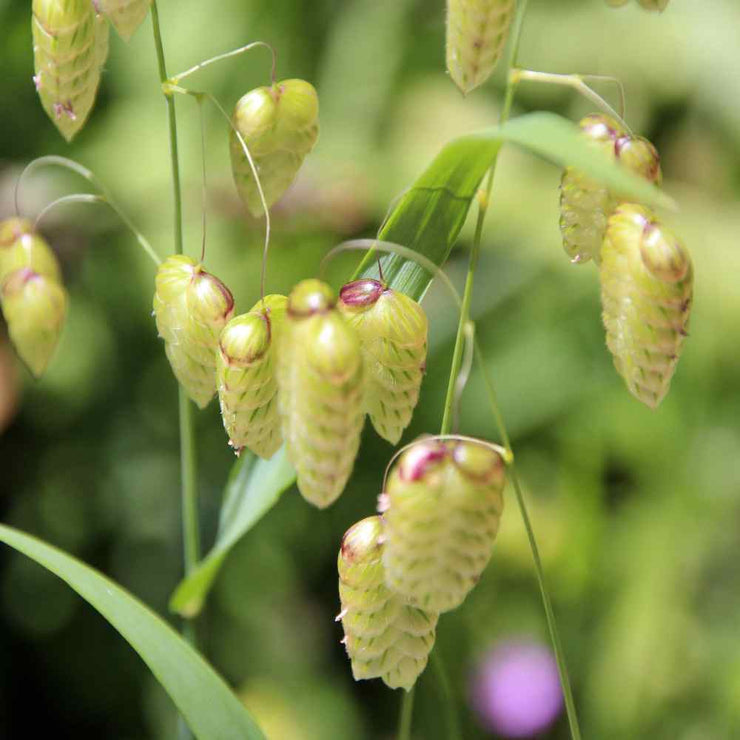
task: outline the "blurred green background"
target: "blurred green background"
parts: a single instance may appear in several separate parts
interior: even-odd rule
[[[628,121],[662,151],[665,188],[682,206],[666,218],[686,240],[696,264],[696,297],[690,335],[668,399],[653,413],[628,395],[605,348],[595,267],[569,265],[558,240],[558,170],[524,153],[507,147],[497,172],[474,300],[474,316],[514,440],[587,738],[719,739],[740,737],[740,57],[738,0],[674,0],[661,17],[632,6],[610,10],[602,0],[531,0],[519,61],[529,69],[616,75],[626,85]],[[75,205],[50,216],[43,230],[62,260],[72,305],[60,349],[43,381],[34,383],[14,359],[4,327],[0,333],[1,520],[38,535],[98,567],[167,616],[167,598],[181,576],[176,388],[151,318],[152,266],[110,211]],[[292,189],[276,208],[268,281],[270,292],[286,292],[299,279],[315,274],[322,255],[342,239],[374,234],[391,200],[410,184],[448,138],[495,123],[502,96],[502,75],[464,100],[445,75],[443,0],[161,0],[160,9],[170,73],[252,40],[268,40],[278,52],[278,77],[303,77],[315,83],[321,100],[321,138]],[[342,534],[356,520],[372,513],[391,448],[367,428],[354,477],[339,502],[324,513],[310,508],[293,489],[230,554],[199,625],[205,650],[274,739],[381,738],[393,735],[400,696],[377,682],[354,683],[340,641],[335,557]],[[0,554],[0,737],[171,738],[176,725],[172,704],[135,654],[106,622],[61,583],[28,561],[4,550]],[[71,146],[66,146],[41,109],[31,79],[30,1],[0,0],[0,217],[11,214],[14,181],[27,160],[55,152],[77,158],[103,178],[163,256],[172,249],[167,133],[149,20],[127,46],[113,35],[104,81],[91,121]],[[466,737],[489,737],[469,707],[470,677],[487,650],[504,640],[548,641],[528,545],[513,498],[510,494],[491,566],[463,606],[440,620],[438,647],[452,678]],[[245,218],[231,183],[225,123],[206,108],[209,218],[207,268],[227,281],[244,311],[257,299],[262,223]],[[422,398],[405,440],[439,427],[457,316],[447,294],[435,285],[427,296],[431,350]],[[203,545],[213,542],[223,486],[233,461],[214,403],[198,417]],[[179,105],[187,248],[195,256],[200,248],[200,131],[196,104],[181,98]],[[269,82],[269,55],[262,49],[199,74],[189,86],[212,91],[229,109],[249,88]],[[591,109],[570,91],[524,84],[517,95],[516,112],[546,108],[576,120]],[[416,738],[444,738],[438,684],[429,670],[419,681],[415,719]],[[86,187],[48,170],[30,178],[22,194],[22,210],[32,215],[56,195]],[[463,400],[461,432],[497,439],[479,377],[473,376]],[[469,223],[446,269],[461,287],[471,233]],[[352,254],[335,260],[329,274],[338,286],[358,257]],[[563,717],[544,738],[568,737]]]

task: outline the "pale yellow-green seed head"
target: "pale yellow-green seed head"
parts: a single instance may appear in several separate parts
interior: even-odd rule
[[[308,279],[301,282],[292,290],[288,299],[287,312],[293,319],[307,318],[319,313],[325,313],[334,308],[336,304],[336,297],[330,286],[316,279]]]
[[[304,80],[292,79],[278,82],[271,86],[256,88],[245,95],[237,102],[231,121],[243,138],[257,168],[268,208],[280,198],[293,181],[306,155],[313,149],[318,137],[318,97],[312,85]],[[236,134],[232,131],[230,135],[230,149],[233,173],[238,192],[250,212],[257,218],[263,213],[263,207],[250,165]]]
[[[28,268],[22,268],[6,276],[0,292],[3,313],[7,322],[10,336],[18,354],[36,378],[41,377],[52,357],[60,338],[66,316],[67,302],[67,294],[63,286],[54,280],[39,274]]]
[[[653,144],[643,137],[635,136],[625,136],[616,142],[617,156],[620,162],[632,172],[657,185],[662,183],[662,174],[659,154]]]
[[[479,579],[491,556],[503,509],[503,489],[505,482],[505,467],[501,452],[473,441],[444,441],[429,437],[412,446],[401,455],[389,475],[386,491],[380,498],[379,509],[385,520],[385,538],[383,556],[387,586],[416,606],[439,613],[458,607]]]
[[[99,9],[115,28],[117,32],[125,41],[129,41],[132,36],[147,16],[152,0],[93,0]]]
[[[70,141],[84,125],[93,107],[107,50],[107,26],[98,22],[91,0],[33,0],[32,27],[34,47],[35,74],[34,79],[42,104],[48,115],[65,138]]]
[[[622,375],[630,391],[640,400],[651,408],[656,408],[667,394],[687,333],[693,294],[693,269],[688,252],[671,231],[661,224],[649,208],[633,204],[621,204],[610,218],[602,251],[603,259],[600,271],[602,307],[608,347],[612,354],[617,371]]]
[[[346,284],[340,291],[339,309],[359,336],[365,365],[366,383],[365,408],[377,432],[391,443],[395,445],[410,422],[417,402],[426,364],[428,326],[426,316],[421,306],[406,295],[388,288],[377,280],[362,279]]]
[[[34,229],[30,221],[22,218],[10,218],[0,223],[0,284],[10,273],[23,268],[29,268],[35,272],[57,282],[61,282],[61,272],[57,258],[47,243]]]
[[[383,523],[381,517],[373,516],[362,520],[351,527],[344,536],[338,558],[339,586],[341,609],[340,617],[345,636],[343,641],[350,659],[355,680],[380,678],[391,688],[411,689],[427,663],[428,656],[434,644],[438,614],[407,604],[405,600],[387,588],[382,560],[383,538]]]

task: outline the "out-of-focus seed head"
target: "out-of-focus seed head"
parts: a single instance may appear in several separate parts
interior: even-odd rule
[[[11,272],[4,280],[0,294],[3,312],[8,326],[10,337],[18,354],[36,378],[41,377],[52,357],[60,338],[66,316],[67,302],[67,294],[63,286],[53,279],[37,273],[28,267]]]
[[[646,10],[656,12],[661,12],[666,9],[670,1],[671,0],[638,0],[639,4]],[[607,4],[613,7],[620,7],[627,4],[628,0],[606,0]]]
[[[238,452],[246,446],[261,457],[270,458],[282,444],[282,438],[277,404],[276,357],[276,343],[281,333],[286,314],[287,298],[281,295],[269,295],[255,305],[249,313],[233,318],[225,327],[220,336],[217,360],[217,385],[223,421],[232,446]]]
[[[447,68],[453,81],[462,92],[466,94],[482,84],[490,77],[503,52],[516,8],[516,0],[447,0],[446,56]]]
[[[345,633],[344,642],[350,660],[355,680],[381,678],[389,687],[410,690],[427,664],[428,655],[434,644],[438,614],[405,603],[404,599],[386,588],[382,558],[383,540],[383,523],[381,517],[373,516],[356,523],[345,533],[338,558],[339,588],[341,606],[340,619]]]
[[[460,605],[479,579],[491,556],[503,509],[503,492],[505,477],[503,457],[499,451],[472,440],[448,441],[429,438],[411,447],[402,454],[390,472],[385,494],[381,497],[379,509],[384,514],[385,538],[383,556],[387,586],[416,606],[438,612],[448,611]]]
[[[267,205],[272,206],[284,193],[294,180],[306,156],[313,148],[318,138],[318,97],[312,85],[304,80],[292,79],[276,83],[270,87],[260,87],[249,92],[238,101],[232,116],[232,123],[244,139],[260,176],[260,180]],[[238,193],[252,215],[258,218],[263,212],[263,207],[250,165],[239,140],[233,130],[230,134],[230,149],[233,174]]]
[[[287,311],[291,318],[306,318],[319,313],[325,313],[334,308],[336,304],[336,297],[330,286],[316,279],[308,279],[301,282],[292,290],[288,299]]]
[[[35,272],[57,282],[61,282],[61,272],[57,258],[47,243],[34,229],[30,221],[20,218],[10,218],[0,223],[0,283],[10,273],[22,268],[29,268]]]
[[[616,141],[617,153],[618,160],[631,171],[656,185],[660,185],[662,181],[662,176],[659,153],[652,143],[643,137],[635,136],[626,136]]]
[[[366,392],[364,406],[377,432],[393,444],[397,443],[411,419],[418,399],[426,363],[428,324],[425,313],[419,304],[403,294],[388,288],[377,280],[362,279],[346,284],[340,291],[339,309],[360,337],[366,376]]]
[[[655,408],[667,394],[687,333],[693,294],[693,269],[688,252],[671,231],[660,222],[648,208],[632,204],[621,204],[610,218],[602,252],[603,259],[600,271],[602,306],[608,346],[613,356],[615,367],[623,377],[630,391],[646,405]]]
[[[129,40],[147,16],[152,0],[93,0],[93,2],[111,23],[119,34],[125,41]]]

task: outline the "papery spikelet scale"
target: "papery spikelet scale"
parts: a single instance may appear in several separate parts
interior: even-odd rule
[[[328,506],[340,495],[351,473],[359,446],[364,417],[362,405],[364,392],[362,355],[358,338],[335,307],[336,299],[329,286],[316,280],[305,280],[296,286],[289,297],[286,320],[278,351],[278,401],[288,456],[296,469],[298,487],[305,499],[321,508]]]
[[[338,558],[339,588],[341,607],[340,615],[345,635],[344,643],[351,662],[353,675],[356,680],[380,678],[391,688],[403,688],[409,691],[425,667],[434,643],[438,614],[412,606],[386,586],[382,554],[383,523],[381,517],[373,516],[358,522],[345,533]]]
[[[94,0],[98,8],[108,19],[122,38],[128,41],[147,16],[152,0]]]
[[[410,421],[417,403],[426,363],[428,325],[425,313],[419,304],[404,294],[387,288],[377,280],[363,279],[346,284],[340,291],[339,309],[359,336],[365,365],[366,387],[364,406],[378,434],[393,444],[397,443]]]
[[[447,68],[453,81],[463,93],[468,93],[485,82],[492,73],[503,52],[515,12],[516,4],[515,0],[448,0],[447,8],[446,57]]]
[[[603,319],[607,336],[607,344],[613,356],[616,369],[623,377],[631,393],[648,406],[655,408],[667,394],[687,333],[693,293],[693,267],[687,250],[670,231],[658,221],[650,210],[639,205],[621,204],[610,218],[603,247],[600,273]]]
[[[245,141],[259,175],[267,206],[271,207],[283,194],[294,180],[306,156],[313,148],[318,138],[318,97],[312,85],[304,80],[290,79],[250,91],[237,102],[231,121]],[[240,197],[252,215],[258,217],[263,214],[263,207],[251,168],[240,141],[232,129],[230,136],[230,149],[233,177]]]
[[[103,64],[107,55],[107,24],[100,22],[95,13],[91,0],[33,0],[32,25],[34,48],[35,74],[34,81],[44,109],[68,142],[84,126],[95,101]]]
[[[268,295],[251,309],[249,313],[234,317],[224,328],[220,336],[217,360],[217,385],[223,421],[232,446],[237,452],[245,446],[262,458],[270,458],[282,444],[281,424],[277,404],[276,347],[283,326],[288,299],[281,295]]]
[[[379,509],[384,514],[386,538],[383,555],[387,586],[421,608],[442,612],[453,609],[461,603],[478,580],[490,558],[504,504],[505,465],[502,455],[486,445],[471,441],[446,442],[432,438],[416,443],[402,454],[391,472]]]
[[[173,255],[158,268],[153,306],[159,335],[165,342],[165,351],[175,375],[190,397],[200,407],[204,409],[216,391],[216,355],[220,333],[233,314],[234,300],[228,288],[217,278],[204,270],[202,265],[183,255]]]

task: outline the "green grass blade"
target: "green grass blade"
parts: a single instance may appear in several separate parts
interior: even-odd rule
[[[196,737],[205,740],[228,740],[263,739],[264,735],[234,693],[202,657],[156,614],[117,584],[75,558],[31,536],[0,524],[0,541],[24,554],[60,578],[89,603],[125,638],[141,657],[171,697]]]
[[[379,239],[407,246],[440,266],[444,264],[463,226],[481,182],[503,143],[514,143],[560,167],[576,166],[623,196],[653,206],[674,207],[673,201],[657,188],[608,159],[600,150],[591,146],[574,123],[555,114],[540,112],[518,117],[501,126],[457,138],[448,143],[393,208],[378,234]],[[230,548],[276,503],[280,495],[295,479],[282,450],[271,461],[259,461],[251,474],[249,464],[240,460],[236,464],[227,488],[224,507],[232,506],[243,499],[244,507],[237,505],[233,520],[224,524],[232,515],[224,508],[222,515],[222,529],[212,550],[193,574],[179,585],[171,601],[171,607],[185,616],[194,616],[198,613]],[[430,284],[432,276],[416,263],[395,254],[381,257],[385,281],[391,286],[419,301]],[[368,253],[354,275],[378,277],[376,257]]]
[[[276,504],[280,497],[295,481],[295,472],[288,460],[283,446],[270,460],[255,460],[254,456],[245,452],[235,464],[226,487],[219,531],[214,546],[193,572],[179,584],[170,601],[170,608],[186,617],[196,616],[202,609],[205,599],[226,557],[233,546]]]

